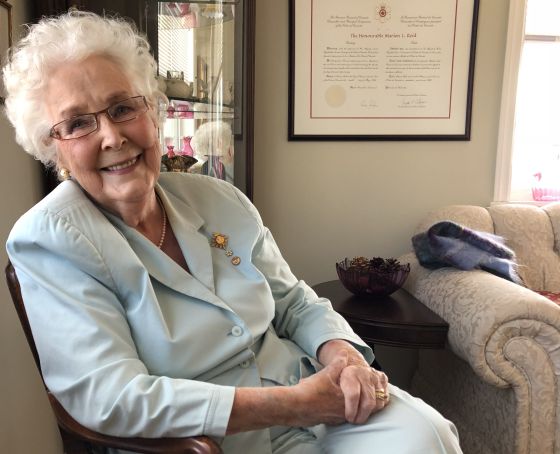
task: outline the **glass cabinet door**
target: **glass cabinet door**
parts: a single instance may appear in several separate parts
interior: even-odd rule
[[[247,164],[252,161],[247,153],[252,153],[252,139],[248,141],[247,114],[247,75],[253,71],[247,71],[244,41],[247,34],[245,0],[230,0],[200,1],[196,0],[176,2],[158,1],[151,8],[157,8],[157,19],[152,30],[148,34],[158,62],[158,83],[170,101],[164,113],[165,121],[159,133],[163,152],[162,171],[179,171],[204,174],[227,181],[237,186],[250,196],[250,172]]]

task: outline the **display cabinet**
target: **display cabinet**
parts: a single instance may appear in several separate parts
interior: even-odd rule
[[[185,171],[205,174],[231,182],[251,196],[252,132],[252,98],[254,14],[252,2],[245,0],[195,0],[182,2],[152,1],[147,3],[147,33],[158,63],[158,80],[162,91],[167,95],[169,102],[162,114],[165,118],[164,124],[160,131],[160,138],[163,152],[162,171]]]

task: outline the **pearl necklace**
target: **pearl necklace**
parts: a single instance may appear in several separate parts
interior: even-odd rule
[[[162,229],[160,239],[157,245],[158,248],[161,249],[165,240],[167,225],[167,217],[165,209],[161,200],[159,196],[157,195],[156,195],[158,202],[158,203],[161,208],[163,215],[162,225]]]

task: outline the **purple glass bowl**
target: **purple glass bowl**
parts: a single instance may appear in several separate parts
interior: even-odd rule
[[[360,269],[350,268],[350,259],[345,259],[336,263],[336,268],[338,276],[344,287],[354,294],[360,296],[384,296],[389,295],[399,289],[404,283],[410,271],[410,264],[399,264],[399,266],[395,271],[385,272],[371,268],[367,269]]]

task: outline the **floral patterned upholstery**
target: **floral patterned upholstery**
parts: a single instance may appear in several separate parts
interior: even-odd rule
[[[560,202],[540,208],[527,205],[499,205],[488,208],[469,206],[450,206],[431,213],[416,229],[417,234],[439,221],[450,220],[474,229],[492,232],[504,237],[508,246],[516,252],[520,274],[527,288],[483,271],[464,271],[452,268],[430,270],[420,266],[413,252],[398,260],[411,262],[411,272],[404,287],[449,323],[448,347],[444,350],[420,351],[418,368],[413,378],[412,392],[427,401],[457,424],[464,453],[472,454],[560,454],[560,306],[536,291],[560,293]]]

